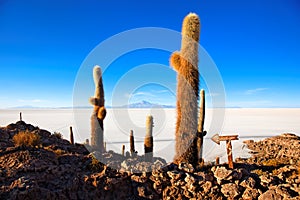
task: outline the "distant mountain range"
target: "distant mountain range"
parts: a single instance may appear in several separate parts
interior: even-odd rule
[[[140,102],[134,103],[127,105],[122,106],[119,108],[175,108],[175,106],[169,105],[165,105],[157,104],[146,101],[142,101]]]
[[[175,106],[169,105],[164,105],[153,103],[146,101],[140,101],[142,102],[138,102],[126,105],[120,106],[105,106],[108,108],[175,108]],[[37,107],[29,105],[23,105],[25,106],[10,107],[10,109],[71,109],[75,107]],[[78,106],[74,108],[85,109],[90,108],[93,106]]]

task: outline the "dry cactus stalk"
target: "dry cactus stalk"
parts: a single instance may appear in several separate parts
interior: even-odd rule
[[[20,121],[22,121],[22,112],[20,112]]]
[[[205,90],[202,89],[200,92],[200,106],[199,110],[198,127],[198,140],[197,145],[199,156],[199,163],[202,163],[203,161],[202,155],[203,153],[203,138],[206,134],[206,131],[204,131],[204,127],[205,113]]]
[[[198,60],[198,46],[200,30],[200,19],[196,14],[190,13],[184,18],[182,29],[182,40],[180,52],[175,52],[171,55],[170,62],[171,65],[177,73],[177,110],[176,135],[176,153],[174,159],[174,163],[187,162],[196,165],[198,161],[197,140],[197,116],[199,85]]]
[[[148,162],[152,162],[153,158],[153,135],[152,133],[154,125],[153,124],[153,117],[150,115],[148,115],[146,121],[146,134],[144,142],[145,157],[145,161]]]
[[[133,130],[130,130],[130,152],[132,157],[135,157],[136,152],[135,151],[134,138],[133,134]]]
[[[72,127],[70,127],[70,142],[73,146],[74,144],[74,137]]]
[[[104,101],[105,103],[104,96],[104,92],[102,80],[102,74],[101,69],[99,66],[95,66],[93,71],[93,75],[95,86],[95,96],[90,98],[90,102],[94,107],[94,109],[91,118],[91,146],[96,150],[102,152],[104,151],[103,142],[103,132],[104,128],[103,125],[103,121],[106,115],[106,110],[104,106]]]

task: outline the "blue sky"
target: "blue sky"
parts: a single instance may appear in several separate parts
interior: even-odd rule
[[[90,0],[86,1],[56,0],[33,1],[11,0],[0,0],[0,108],[28,105],[43,107],[73,106],[73,87],[77,73],[82,63],[87,56],[98,44],[112,36],[127,30],[143,27],[160,27],[180,31],[182,20],[188,12],[195,12],[200,16],[202,25],[200,43],[210,55],[218,68],[223,79],[226,92],[226,105],[242,107],[300,107],[300,10],[300,3],[296,0],[204,0],[140,1],[136,0],[128,1],[108,1]],[[156,50],[145,50],[130,53],[121,57],[113,63],[104,75],[104,83],[109,104],[114,86],[123,75],[137,66],[149,63],[158,63],[169,67],[168,60],[170,53]],[[160,85],[146,85],[135,90],[133,94],[129,94],[130,101],[149,100],[157,103],[170,104],[175,104],[175,98],[171,90]],[[170,72],[169,81],[174,83],[177,75]],[[91,80],[86,81],[91,84],[90,88],[94,87]],[[106,51],[114,51],[112,47]]]

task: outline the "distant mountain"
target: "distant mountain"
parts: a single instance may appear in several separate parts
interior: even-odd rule
[[[9,107],[9,109],[38,109],[41,107],[36,107],[29,105],[21,105],[23,106]]]
[[[153,103],[146,101],[142,101],[140,102],[134,103],[126,105],[121,106],[121,108],[175,108],[175,106],[169,105],[164,105]]]

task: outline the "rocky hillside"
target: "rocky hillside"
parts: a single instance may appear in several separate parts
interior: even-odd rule
[[[248,159],[238,159],[233,170],[227,168],[226,164],[217,166],[207,165],[199,169],[194,169],[191,165],[184,163],[177,165],[172,163],[166,164],[162,158],[155,158],[153,163],[144,162],[142,155],[134,158],[123,156],[110,151],[100,155],[95,152],[91,153],[81,144],[72,145],[57,134],[51,133],[20,121],[15,124],[0,128],[0,199],[269,199],[300,199],[299,157],[300,139],[296,135],[287,134],[257,142],[247,141],[248,148],[252,150],[253,156]],[[39,136],[39,143],[33,146],[19,145],[12,138],[21,131],[28,133],[33,133]],[[106,165],[98,161],[95,157],[100,157]]]

